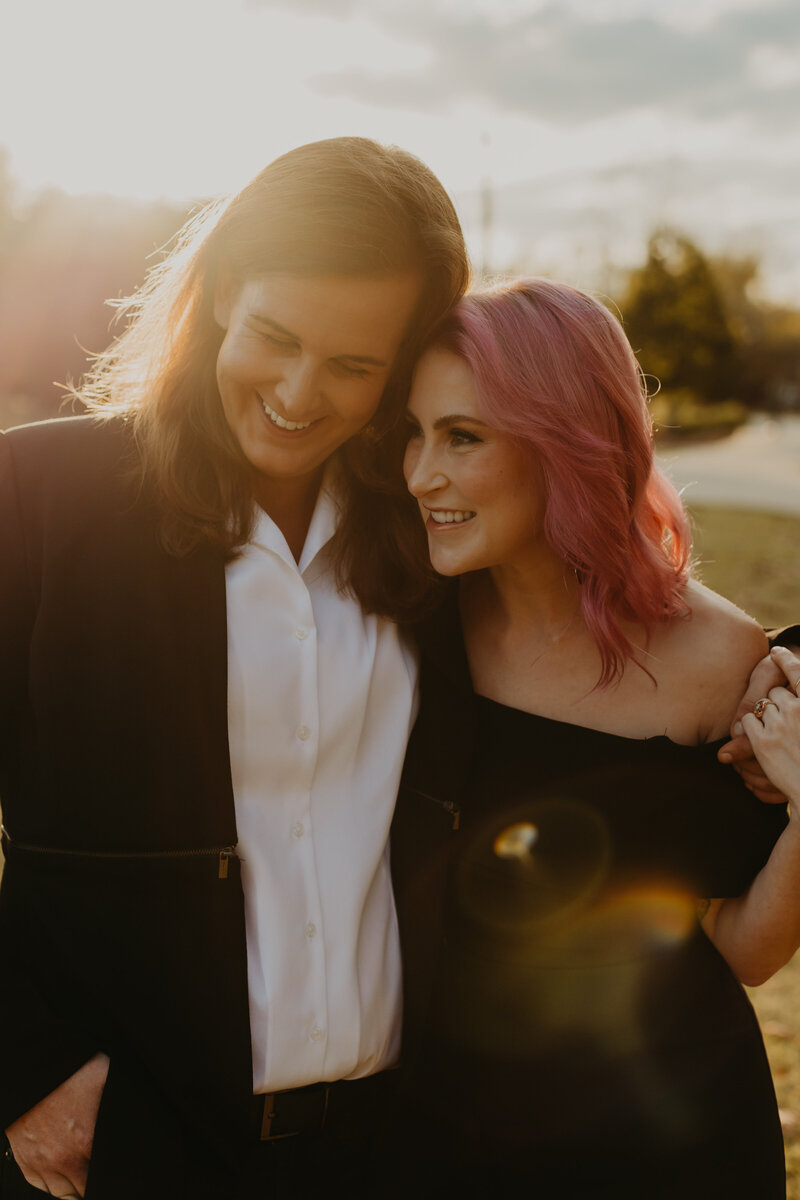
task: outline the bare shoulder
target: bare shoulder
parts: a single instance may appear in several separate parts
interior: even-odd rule
[[[756,661],[768,651],[767,637],[758,622],[730,601],[695,580],[691,580],[687,586],[686,598],[691,610],[691,616],[681,623],[684,634],[692,644],[692,652],[706,655],[706,661],[722,654],[733,670],[738,665],[748,673]]]
[[[690,720],[696,723],[698,741],[708,741],[725,736],[754,666],[768,651],[768,643],[764,632],[755,620],[728,600],[694,580],[687,585],[686,599],[691,611],[689,616],[671,621],[663,633],[668,645],[668,652],[664,657],[674,684],[679,680],[673,673],[672,664],[680,680],[681,690],[690,707]]]

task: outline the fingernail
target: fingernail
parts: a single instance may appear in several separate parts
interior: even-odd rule
[[[741,721],[737,721],[734,725],[732,729],[732,733],[735,738],[742,735],[744,731]]]
[[[719,761],[723,763],[732,763],[732,757],[729,752],[720,752],[718,756]]]

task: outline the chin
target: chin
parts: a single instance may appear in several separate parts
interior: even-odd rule
[[[469,571],[474,569],[468,561],[458,560],[454,560],[444,555],[431,555],[431,564],[435,572],[443,577],[450,578],[459,576]]]

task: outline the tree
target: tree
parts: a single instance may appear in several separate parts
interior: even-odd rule
[[[0,147],[0,271],[18,232],[20,223],[14,212],[15,186],[11,172],[9,155],[6,150]]]
[[[664,389],[689,389],[704,400],[712,402],[737,397],[741,365],[737,340],[731,328],[711,265],[690,238],[663,228],[652,235],[648,244],[648,257],[643,267],[632,273],[621,306],[625,328],[645,373],[656,377]]]
[[[735,257],[726,255],[713,258],[711,264],[732,330],[739,344],[742,367],[740,398],[752,406],[780,409],[800,407],[800,311],[770,302],[761,292],[758,261],[754,256]]]

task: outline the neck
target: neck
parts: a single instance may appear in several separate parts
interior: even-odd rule
[[[580,588],[575,573],[557,557],[549,555],[524,564],[507,564],[463,578],[462,587],[466,597],[475,601],[484,612],[490,612],[502,628],[521,631],[532,627],[544,638],[560,636],[580,611]]]
[[[254,499],[259,506],[275,523],[281,531],[294,558],[298,562],[303,549],[318,495],[323,473],[321,468],[309,476],[298,478],[273,480],[257,474],[254,485]]]
[[[574,572],[557,559],[546,556],[524,568],[505,566],[463,577],[460,601],[464,637],[473,684],[480,693],[524,709],[531,704],[531,688],[536,679],[560,678],[567,662],[571,673],[578,647],[595,664],[580,609],[580,588]]]

